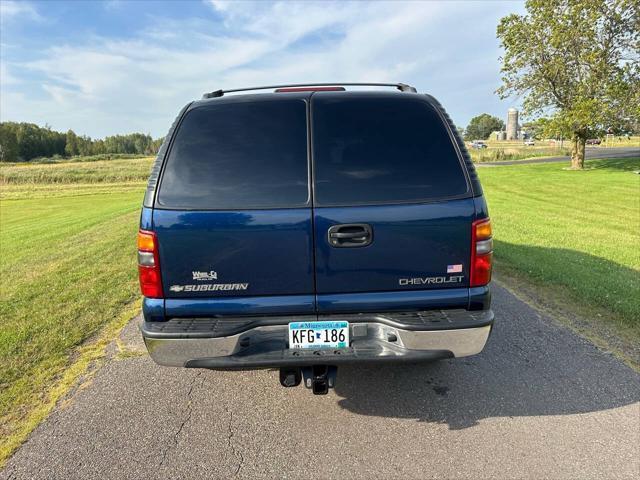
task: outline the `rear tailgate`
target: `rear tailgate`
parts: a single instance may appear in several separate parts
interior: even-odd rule
[[[450,133],[436,110],[420,95],[364,93],[347,97],[334,93],[317,93],[312,96],[313,154],[315,186],[314,229],[316,248],[316,286],[319,312],[382,311],[443,307],[464,308],[468,305],[471,226],[474,216],[474,204],[468,179]]]
[[[313,249],[308,171],[306,102],[304,98],[293,96],[275,101],[267,96],[255,96],[250,100],[218,99],[188,110],[177,131],[162,172],[153,215],[153,228],[157,236],[167,316],[245,315],[292,312],[312,313],[314,309]]]
[[[313,294],[311,224],[310,209],[284,209],[280,210],[253,210],[240,213],[231,211],[212,212],[208,211],[181,212],[160,210],[154,211],[154,224],[159,243],[160,262],[166,298]]]

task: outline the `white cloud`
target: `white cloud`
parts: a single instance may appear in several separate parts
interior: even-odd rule
[[[42,18],[33,5],[25,1],[1,0],[0,3],[0,17],[3,23],[13,18],[22,16],[37,20]]]
[[[209,3],[214,9],[219,11],[222,12],[228,11],[231,6],[232,6],[232,2],[230,1],[218,0],[210,0],[206,3]]]
[[[467,110],[478,107],[474,97],[492,95],[497,83],[497,45],[495,41],[495,23],[513,7],[503,4],[440,2],[305,3],[223,2],[211,0],[212,12],[223,18],[223,25],[204,18],[181,21],[163,18],[156,19],[155,26],[141,30],[134,38],[89,38],[85,44],[52,45],[39,60],[24,62],[20,65],[41,77],[40,96],[26,95],[14,85],[3,83],[2,117],[48,123],[61,130],[72,128],[80,133],[96,136],[136,130],[162,135],[181,106],[206,91],[262,84],[297,83],[316,81],[403,81],[440,96],[446,105],[457,104],[461,106],[454,114],[467,115]],[[3,62],[2,76],[7,72]]]

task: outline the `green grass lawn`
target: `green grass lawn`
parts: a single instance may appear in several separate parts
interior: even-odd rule
[[[138,300],[138,291],[135,254],[135,237],[144,187],[141,182],[102,183],[89,175],[89,184],[57,184],[59,178],[76,179],[79,164],[69,164],[66,169],[56,165],[37,165],[38,176],[46,175],[49,168],[54,182],[34,181],[32,176],[16,174],[33,166],[0,165],[0,174],[4,182],[0,187],[0,365],[0,464],[44,415],[61,392],[60,385],[70,379],[64,375],[71,367],[87,359],[86,341],[91,338],[94,344],[107,326],[119,322]],[[93,175],[110,182],[116,177],[135,178],[140,167],[134,160],[129,173],[123,173],[126,167],[113,160],[116,173],[107,173],[99,161],[91,163]],[[86,168],[80,177],[87,182]],[[151,161],[146,160],[146,176]]]
[[[102,348],[126,315],[130,315],[138,295],[134,242],[144,185],[152,161],[139,159],[25,165],[21,164],[0,164],[0,388],[0,465],[79,375],[90,357],[87,344]],[[613,318],[638,332],[640,328],[640,176],[631,171],[640,169],[640,159],[587,161],[588,171],[579,172],[564,170],[565,163],[478,168],[488,200],[495,233],[495,255],[499,271],[509,269],[537,282],[564,292],[577,303],[607,309]]]
[[[633,329],[640,339],[640,175],[634,172],[640,169],[640,159],[631,159],[586,161],[586,171],[565,170],[566,165],[561,163],[478,168],[487,198],[494,228],[495,254],[499,272],[501,267],[526,275],[532,281],[562,289],[577,303],[606,309],[611,319]]]

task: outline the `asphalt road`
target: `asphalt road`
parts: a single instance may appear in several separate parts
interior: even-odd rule
[[[633,148],[628,147],[620,148],[611,148],[587,147],[585,153],[585,159],[625,158],[640,157],[640,146]],[[496,162],[477,163],[474,165],[485,167],[505,165],[514,165],[529,164],[544,163],[567,162],[571,159],[567,156],[558,156],[556,157],[534,158],[526,160],[500,161]]]
[[[497,285],[494,289],[495,330],[485,351],[478,356],[403,367],[340,367],[335,391],[326,396],[314,396],[305,388],[280,388],[274,371],[220,372],[165,368],[154,365],[146,355],[121,358],[112,344],[110,358],[35,431],[0,474],[1,479],[120,479],[265,477],[278,478],[637,478],[640,473],[640,376],[616,359],[549,319]],[[142,346],[133,321],[120,336],[127,350],[135,354]]]

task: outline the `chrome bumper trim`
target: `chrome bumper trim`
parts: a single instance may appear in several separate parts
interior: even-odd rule
[[[446,330],[410,331],[378,323],[351,323],[350,328],[352,350],[361,345],[374,344],[382,348],[376,359],[380,360],[387,357],[396,359],[405,353],[410,354],[418,352],[441,351],[448,351],[455,357],[462,357],[476,354],[482,351],[487,341],[492,327],[488,325],[477,327]],[[275,345],[271,350],[263,352],[272,354],[278,351],[291,352],[287,349],[288,325],[257,326],[240,334],[225,337],[213,338],[144,338],[149,354],[156,363],[166,366],[184,366],[190,361],[209,358],[232,357],[245,349],[249,345]],[[345,350],[340,359],[349,358],[349,350]],[[359,360],[362,356],[353,355],[354,359]],[[274,367],[279,362],[274,358]]]

